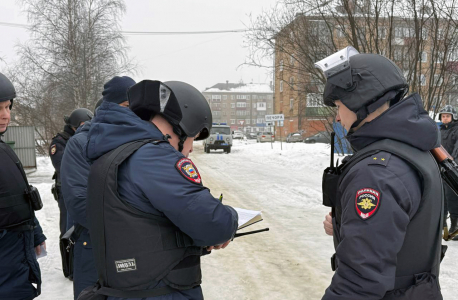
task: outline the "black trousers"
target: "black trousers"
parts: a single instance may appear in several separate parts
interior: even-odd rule
[[[59,238],[63,236],[67,230],[67,211],[63,197],[61,192],[59,190],[58,195],[58,205],[60,212],[60,222],[59,220],[60,228],[60,234]]]
[[[445,194],[444,205],[444,217],[449,211],[451,219],[452,218],[458,218],[458,197],[449,186],[445,183],[444,184],[444,190]]]

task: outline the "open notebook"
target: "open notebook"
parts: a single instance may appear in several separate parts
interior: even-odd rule
[[[239,208],[234,208],[238,214],[238,219],[239,217],[238,224],[238,230],[249,226],[255,223],[259,222],[263,220],[262,218],[261,211],[256,211]]]

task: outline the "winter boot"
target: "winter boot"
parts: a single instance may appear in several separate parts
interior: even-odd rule
[[[449,233],[448,228],[449,227],[445,226],[443,228],[443,239],[446,241],[450,240],[449,239]]]
[[[449,239],[454,239],[457,235],[458,237],[458,218],[455,218],[451,217],[451,226],[449,230]]]

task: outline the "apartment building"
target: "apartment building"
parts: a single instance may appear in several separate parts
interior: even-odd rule
[[[218,83],[211,87],[206,89],[202,93],[206,98],[210,106],[214,123],[226,123],[231,126],[231,130],[239,130],[245,133],[252,132],[262,131],[266,129],[265,116],[273,113],[273,94],[272,85],[251,83],[247,84],[243,83],[229,83],[227,80],[226,83]]]

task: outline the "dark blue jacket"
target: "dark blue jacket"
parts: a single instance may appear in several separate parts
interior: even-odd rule
[[[44,242],[46,238],[43,234],[42,229],[37,219],[34,218],[36,227],[32,230],[22,231],[21,232],[15,231],[0,230],[0,299],[5,300],[9,300],[22,299],[26,300],[36,298],[37,292],[31,283],[41,282],[41,276],[39,266],[35,254],[34,248]],[[21,173],[14,163],[8,165],[5,160],[12,160],[4,151],[0,151],[0,162],[2,162],[2,167],[0,167],[0,197],[18,194],[25,190],[26,184]],[[0,147],[7,151],[13,151],[0,140]]]
[[[185,157],[168,143],[161,143],[157,145],[148,144],[139,149],[120,166],[118,177],[118,191],[121,197],[133,206],[145,212],[160,215],[164,215],[185,233],[192,238],[196,246],[210,246],[223,243],[230,239],[236,231],[238,219],[236,212],[213,197],[205,186],[194,183],[184,177],[176,167],[176,162]],[[125,143],[142,139],[149,139],[162,140],[164,135],[150,122],[143,121],[127,108],[111,103],[103,102],[99,108],[94,119],[88,136],[87,155],[88,159],[95,160],[99,157]],[[204,299],[200,286],[193,289],[174,293],[153,299]],[[161,281],[158,286],[164,285]]]
[[[375,156],[366,158],[356,164],[344,178],[339,187],[338,193],[342,206],[341,220],[339,226],[333,219],[333,226],[339,231],[336,252],[338,267],[330,285],[326,291],[323,299],[328,300],[359,300],[384,299],[386,293],[394,289],[398,253],[403,245],[409,223],[419,208],[421,197],[421,182],[418,173],[407,162],[396,156],[386,152],[380,152]],[[423,109],[420,97],[414,94],[390,108],[379,117],[366,124],[347,137],[353,148],[357,151],[379,140],[388,138],[405,143],[426,152],[440,145],[438,127]],[[373,215],[366,219],[358,214],[358,208],[365,200],[358,196],[366,189],[376,191],[379,196],[379,206]]]
[[[84,125],[79,127],[74,136],[68,140],[63,157],[60,170],[62,188],[62,192],[68,213],[73,221],[87,228],[86,211],[87,178],[89,177],[90,165],[86,158],[84,152],[87,142],[87,137],[92,123],[88,121],[84,123]]]

